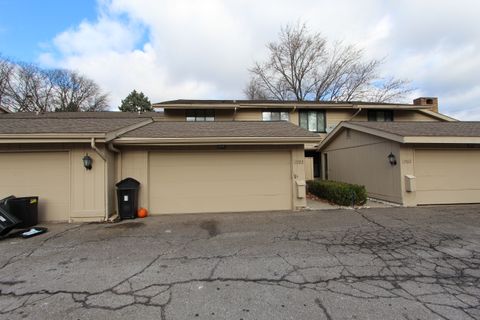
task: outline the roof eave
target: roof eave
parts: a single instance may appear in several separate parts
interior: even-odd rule
[[[346,103],[318,103],[320,104],[310,103],[307,104],[299,102],[297,103],[248,103],[226,104],[213,104],[203,103],[181,104],[157,104],[151,105],[155,108],[160,108],[166,110],[200,109],[233,109],[237,108],[242,109],[250,109],[254,108],[263,109],[290,109],[294,108],[301,109],[376,109],[412,110],[426,110],[430,108],[427,106],[417,106],[406,104],[368,104]]]
[[[480,144],[480,137],[466,137],[444,136],[405,136],[402,143],[409,144]]]
[[[253,145],[257,144],[264,145],[277,145],[294,144],[317,143],[322,139],[319,137],[219,137],[197,138],[163,138],[129,137],[122,137],[114,140],[113,143],[116,145],[156,145],[160,146],[165,145],[241,145]]]
[[[0,134],[0,144],[9,144],[18,143],[22,144],[27,143],[90,143],[91,139],[94,138],[99,142],[105,142],[105,133],[88,133],[72,134],[50,133],[47,134]]]

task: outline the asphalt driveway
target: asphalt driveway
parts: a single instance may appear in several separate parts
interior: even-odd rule
[[[301,319],[480,319],[480,205],[414,208],[386,208],[358,210],[325,210],[321,211],[165,216],[123,222],[118,224],[49,225],[50,232],[29,240],[7,239],[0,241],[0,319]]]

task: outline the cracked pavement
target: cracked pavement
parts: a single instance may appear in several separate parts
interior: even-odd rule
[[[50,224],[48,233],[31,239],[7,238],[0,241],[0,319],[244,319],[480,319],[480,205],[430,207],[247,213],[156,216],[113,224]]]

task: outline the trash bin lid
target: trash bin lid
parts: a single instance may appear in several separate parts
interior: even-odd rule
[[[132,178],[126,178],[117,183],[116,186],[119,189],[138,189],[140,184],[140,182]]]

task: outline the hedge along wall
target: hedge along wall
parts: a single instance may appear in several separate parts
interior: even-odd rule
[[[330,201],[336,204],[344,206],[361,205],[365,204],[367,200],[367,194],[366,190],[364,186],[333,181],[323,180],[311,180],[307,182],[307,188],[309,192],[315,195],[320,198]]]

